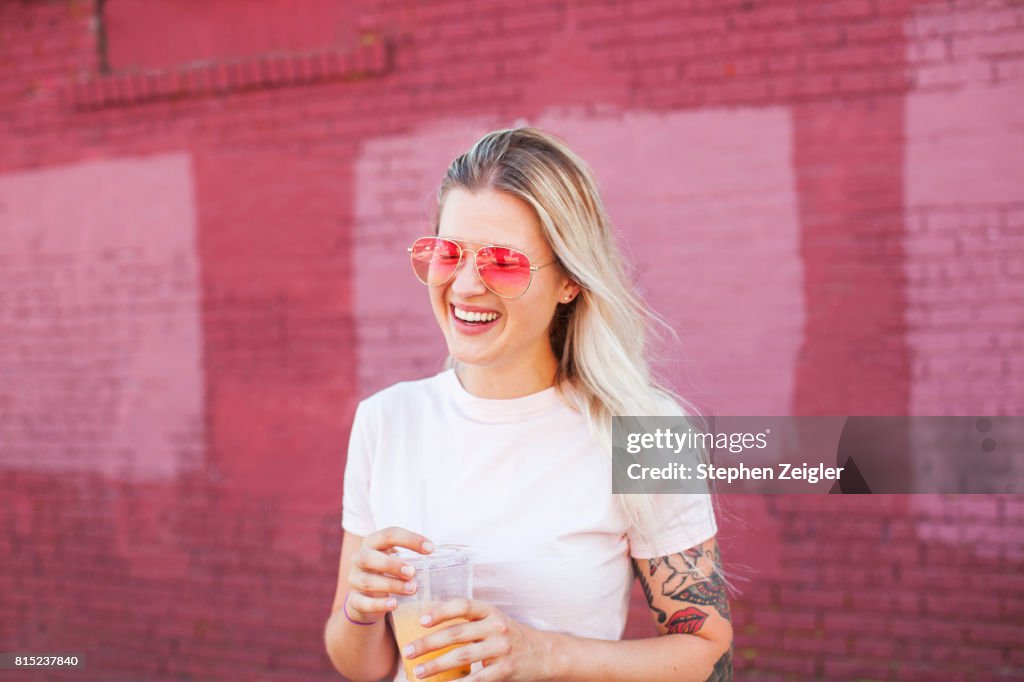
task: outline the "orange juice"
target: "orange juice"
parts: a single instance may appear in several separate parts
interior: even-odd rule
[[[426,628],[420,624],[419,619],[422,613],[420,604],[414,603],[400,605],[392,614],[396,639],[400,652],[408,644],[429,634],[450,625],[462,622],[469,622],[465,619],[459,618],[448,620],[432,628]],[[420,656],[413,660],[406,660],[403,654],[402,658],[406,676],[410,681],[414,682],[419,679],[414,676],[413,669],[417,666],[437,658],[461,645],[452,645],[436,651]],[[463,667],[446,671],[423,679],[432,682],[445,682],[461,679],[469,675],[471,671],[470,664]]]

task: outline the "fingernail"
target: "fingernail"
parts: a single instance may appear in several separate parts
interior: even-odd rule
[[[393,609],[397,607],[397,600],[395,599],[388,599],[386,602],[386,607],[390,609]]]
[[[424,666],[421,665],[414,668],[414,672],[415,676],[419,678],[423,676],[425,670]]]
[[[432,552],[434,551],[434,547],[433,543],[429,541],[425,541],[422,546],[423,550],[428,553]]]
[[[423,625],[428,625],[431,623],[432,619],[430,615],[428,614],[424,614],[420,619],[420,623]]]
[[[403,655],[407,658],[411,658],[414,652],[414,648],[411,644],[406,646],[403,650]]]
[[[401,573],[406,576],[409,577],[413,576],[415,572],[415,568],[408,565],[406,565],[401,568]]]
[[[415,582],[411,581],[407,582],[406,582],[404,586],[406,591],[411,593],[415,590],[416,584]]]

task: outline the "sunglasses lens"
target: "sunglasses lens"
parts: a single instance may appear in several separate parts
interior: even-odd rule
[[[491,291],[500,296],[510,298],[518,297],[526,291],[530,284],[531,278],[530,261],[526,255],[518,251],[503,247],[486,247],[479,250],[476,256],[478,271],[483,282]]]
[[[431,237],[425,237],[414,241],[410,255],[413,269],[418,279],[423,283],[430,286],[437,286],[448,281],[457,267],[460,259],[459,245],[449,240]]]

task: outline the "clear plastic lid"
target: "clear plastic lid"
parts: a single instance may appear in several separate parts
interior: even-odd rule
[[[417,571],[430,570],[460,566],[470,563],[472,556],[469,546],[456,544],[444,544],[436,547],[433,553],[424,555],[401,547],[393,554],[397,558],[414,567]]]

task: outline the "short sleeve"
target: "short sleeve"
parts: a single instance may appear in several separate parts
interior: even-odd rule
[[[627,533],[631,557],[639,559],[649,559],[682,552],[706,541],[718,533],[711,493],[664,493],[651,495],[655,520],[654,527],[641,532],[633,526]],[[665,397],[662,414],[670,416],[688,416],[688,412],[672,399]]]
[[[370,503],[370,476],[375,449],[376,433],[369,417],[369,410],[365,401],[358,403],[353,421],[346,458],[342,503],[342,527],[348,532],[365,537],[376,530]]]
[[[717,533],[717,526],[710,494],[662,494],[652,496],[655,517],[657,521],[654,528],[649,529],[643,534],[633,527],[627,533],[630,545],[630,556],[639,559],[648,559],[678,553],[701,544],[712,537]]]

